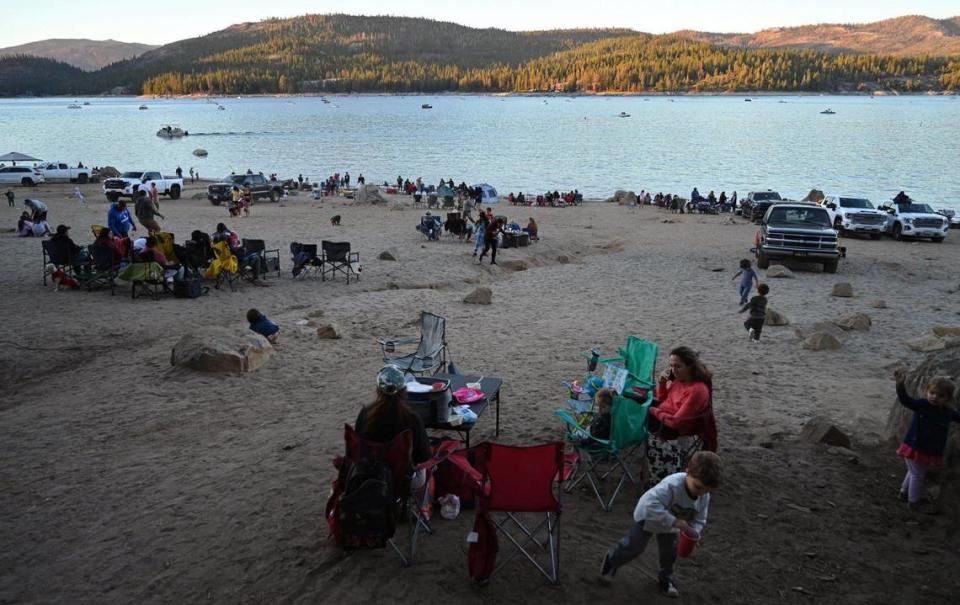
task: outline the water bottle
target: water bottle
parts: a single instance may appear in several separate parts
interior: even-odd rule
[[[598,365],[600,353],[599,349],[591,349],[591,355],[588,361],[588,370],[591,372],[595,371]]]

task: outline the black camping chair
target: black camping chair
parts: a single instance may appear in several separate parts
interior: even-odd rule
[[[109,287],[112,296],[114,295],[116,286],[115,280],[118,273],[117,267],[114,261],[114,250],[109,246],[94,244],[88,247],[92,262],[89,272],[77,272],[75,276],[79,283],[91,291],[96,287]]]
[[[297,242],[290,243],[290,249],[293,266],[292,273],[294,278],[304,278],[311,274],[322,276],[323,264],[323,260],[318,254],[318,246],[315,244],[304,244]]]
[[[445,318],[423,311],[420,316],[420,337],[386,338],[378,338],[378,342],[381,346],[384,363],[394,365],[413,374],[421,374],[434,373],[446,367],[446,356],[447,344],[445,338]],[[396,350],[397,346],[411,345],[418,342],[417,350],[412,353],[404,355],[398,355]]]
[[[258,281],[261,277],[265,277],[269,272],[276,271],[278,279],[280,276],[279,249],[266,250],[264,240],[254,239],[242,239],[243,248],[242,255],[239,259],[239,268],[240,278],[251,283]]]
[[[359,281],[359,274],[361,270],[359,259],[359,253],[350,251],[351,246],[349,242],[341,242],[321,241],[323,266],[321,270],[321,277],[325,282],[325,277],[329,274],[333,280],[337,273],[344,274],[349,285],[351,274]]]
[[[51,240],[42,240],[43,270],[42,278],[44,287],[47,285],[47,266],[50,264],[63,271],[66,276],[73,277],[73,267],[76,260],[71,252],[68,242],[60,240]]]

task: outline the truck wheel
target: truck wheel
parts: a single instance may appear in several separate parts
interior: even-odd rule
[[[757,267],[761,269],[767,269],[769,266],[769,258],[765,253],[758,251],[757,256]]]
[[[271,202],[276,203],[278,200],[278,194],[276,190],[275,189],[271,189],[269,194],[269,198]]]
[[[838,266],[838,260],[834,259],[829,261],[824,262],[823,267],[824,272],[832,274],[836,273]]]
[[[209,199],[210,203],[215,206],[219,206],[221,205],[221,201],[217,199]]]
[[[77,178],[77,182],[81,184],[86,184],[89,180],[89,176],[85,173],[80,173]]]
[[[903,241],[902,227],[899,223],[895,223],[893,227],[893,237],[898,241]]]
[[[106,198],[112,203],[118,202],[117,201],[121,198],[120,194],[116,193],[109,192],[107,193],[106,194]]]
[[[872,240],[878,240],[881,238],[881,234],[879,233],[872,233],[871,232],[870,237]]]
[[[181,191],[179,186],[174,185],[169,189],[168,195],[170,199],[175,200],[180,199]]]
[[[31,179],[26,177],[21,180],[21,182],[22,186],[29,187],[35,186],[34,185],[34,181]]]

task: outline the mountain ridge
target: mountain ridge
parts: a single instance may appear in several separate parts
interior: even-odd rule
[[[113,63],[138,56],[157,47],[156,45],[123,42],[111,39],[103,40],[51,38],[0,49],[0,57],[24,55],[53,59],[86,71],[95,71]]]

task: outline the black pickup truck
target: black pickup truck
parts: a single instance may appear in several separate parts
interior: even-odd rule
[[[758,233],[755,250],[758,269],[768,269],[771,259],[792,258],[801,261],[822,263],[825,273],[836,273],[842,251],[838,244],[838,236],[832,225],[829,215],[825,209],[815,204],[800,202],[776,203],[769,207],[761,222],[761,229]]]
[[[267,198],[272,202],[278,201],[283,195],[282,184],[278,181],[269,181],[261,174],[242,174],[240,175],[230,175],[218,183],[209,185],[207,199],[214,205],[218,205],[222,202],[230,200],[232,187],[237,186],[242,190],[249,184],[254,201]]]

